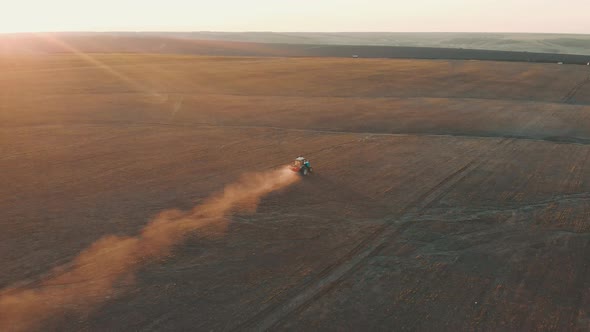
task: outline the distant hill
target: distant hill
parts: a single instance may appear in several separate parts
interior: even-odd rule
[[[319,43],[315,44],[299,43],[281,43],[242,41],[232,41],[227,39],[237,39],[240,34],[210,33],[146,33],[110,32],[108,33],[54,33],[32,34],[8,34],[0,35],[0,54],[44,54],[67,53],[132,53],[177,54],[219,56],[263,56],[286,57],[350,57],[357,56],[361,58],[395,58],[428,59],[506,61],[537,62],[562,62],[566,64],[587,64],[590,60],[590,56],[560,53],[543,53],[524,51],[508,51],[471,48],[462,48],[423,46],[398,46],[345,44]],[[264,39],[268,36],[276,37],[280,34],[268,33],[245,33],[241,35],[253,39],[257,34],[259,39]],[[472,37],[470,45],[474,45],[476,39]],[[222,40],[210,39],[216,35]]]
[[[172,36],[180,38],[267,43],[300,44],[331,45],[359,45],[424,47],[477,49],[511,51],[525,51],[530,52],[574,54],[590,55],[590,35],[562,34],[486,33],[392,33],[388,32],[374,33],[345,32],[341,33],[294,33],[250,32],[237,33],[227,32],[201,32],[175,33],[148,33],[166,36]]]

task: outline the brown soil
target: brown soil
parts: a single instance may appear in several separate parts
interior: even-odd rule
[[[120,285],[99,307],[87,310],[66,306],[39,326],[39,330],[226,330],[261,329],[316,330],[590,330],[590,171],[590,111],[586,68],[554,65],[460,61],[240,58],[145,55],[86,55],[8,56],[0,57],[0,286],[4,295],[16,288],[32,289],[98,239],[107,235],[136,235],[157,213],[171,208],[190,209],[246,172],[273,169],[302,154],[311,159],[316,174],[297,184],[264,197],[256,214],[232,214],[226,231],[191,237],[174,248],[173,255],[144,264],[131,282]]]

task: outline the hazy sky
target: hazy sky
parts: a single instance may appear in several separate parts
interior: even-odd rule
[[[590,33],[590,0],[357,0],[192,0],[0,0],[0,32],[40,31],[121,30],[142,30],[283,31],[414,31],[521,32]]]

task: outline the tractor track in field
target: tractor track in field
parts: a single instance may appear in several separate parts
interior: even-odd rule
[[[562,136],[549,136],[537,137],[521,135],[509,135],[503,134],[475,135],[467,133],[455,133],[417,132],[398,132],[360,131],[340,129],[313,129],[281,127],[268,125],[259,126],[251,125],[216,124],[204,122],[174,123],[167,122],[118,122],[86,123],[78,123],[75,125],[95,126],[100,127],[108,125],[118,125],[130,127],[139,127],[143,126],[181,128],[188,130],[193,130],[205,128],[240,129],[248,129],[271,130],[290,132],[313,133],[339,135],[355,135],[397,137],[421,137],[444,138],[459,138],[488,139],[492,140],[505,139],[552,143],[565,144],[590,145],[590,137]]]
[[[290,132],[311,133],[341,135],[360,135],[373,136],[396,137],[421,137],[444,138],[460,138],[483,139],[505,139],[565,144],[590,145],[590,137],[562,136],[551,136],[537,137],[521,135],[491,134],[475,135],[467,133],[446,133],[424,132],[381,132],[359,131],[339,129],[316,129],[294,128],[265,125],[260,126],[250,125],[215,124],[203,122],[184,123],[158,122],[118,122],[84,123],[77,123],[76,125],[96,126],[99,127],[107,125],[119,125],[132,127],[134,126],[139,127],[144,126],[182,128],[189,130],[208,128],[235,129],[247,129],[270,130]],[[590,82],[590,75],[587,81]]]
[[[195,128],[216,128],[239,129],[249,129],[272,130],[292,132],[312,133],[342,135],[358,135],[375,136],[398,137],[422,137],[445,138],[462,138],[485,139],[499,139],[522,140],[566,144],[590,145],[590,138],[576,137],[553,136],[543,137],[537,137],[514,135],[476,135],[457,133],[440,133],[418,132],[400,132],[396,133],[359,131],[336,129],[309,129],[268,126],[231,125],[219,125],[203,123],[187,124],[161,123],[155,122],[144,123],[133,123],[137,125],[170,126],[174,127]]]
[[[257,94],[235,93],[202,93],[196,94],[188,92],[175,92],[171,93],[163,93],[162,96],[186,98],[188,99],[211,96],[212,97],[231,97],[262,98],[321,99],[347,100],[351,99],[370,100],[448,100],[469,102],[484,101],[493,101],[515,103],[538,104],[564,104],[563,98],[557,99],[540,100],[523,98],[500,98],[488,96],[481,96],[473,97],[458,95],[452,95],[441,97],[426,95],[399,96],[395,95],[371,96],[329,95],[316,95],[308,96],[285,94]],[[128,95],[142,95],[147,94],[143,91],[136,91],[131,90],[127,91],[113,91],[108,93],[108,95],[104,93],[88,92],[66,93],[70,96],[90,96],[95,97],[99,96]],[[52,96],[62,96],[67,94],[65,93],[55,92],[47,95]],[[589,106],[589,103],[584,102],[579,104]],[[568,90],[567,96],[573,89]],[[585,81],[577,83],[577,85]]]
[[[402,132],[396,133],[359,131],[336,129],[310,129],[294,128],[271,126],[227,125],[219,125],[203,123],[189,124],[180,124],[168,123],[151,122],[147,123],[133,123],[137,125],[168,126],[189,128],[216,128],[239,129],[261,129],[291,132],[314,133],[340,135],[344,134],[374,136],[397,137],[421,137],[444,138],[460,138],[483,139],[502,139],[519,140],[541,142],[565,144],[590,145],[590,138],[580,137],[552,136],[542,137],[538,137],[514,135],[477,135],[457,133],[440,133],[418,132]]]
[[[576,96],[576,95],[581,89],[583,87],[588,83],[590,83],[590,74],[588,74],[586,78],[575,85],[562,99],[562,103],[571,104],[576,104],[574,97]]]
[[[312,280],[292,291],[284,300],[270,305],[246,321],[233,328],[232,331],[245,330],[268,330],[277,328],[289,318],[298,313],[302,312],[356,271],[370,258],[378,254],[382,248],[386,245],[387,241],[397,237],[413,224],[409,221],[401,223],[396,223],[412,212],[421,211],[438,201],[454,188],[458,183],[480,167],[488,159],[479,157],[492,154],[505,145],[512,143],[515,139],[503,139],[490,151],[482,153],[444,178],[434,186],[398,212],[396,217],[392,218],[356,245],[350,252],[327,267]]]
[[[579,291],[575,298],[573,306],[574,309],[572,319],[572,323],[579,319],[579,317],[583,314],[584,310],[583,304],[584,298],[584,291]],[[588,276],[590,273],[590,264],[585,264],[583,270],[578,274],[574,283],[574,287],[579,290],[583,290],[585,285],[588,285]],[[588,241],[584,248],[584,257],[590,257],[590,241]]]

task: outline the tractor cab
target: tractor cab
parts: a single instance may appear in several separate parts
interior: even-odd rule
[[[309,162],[310,161],[303,157],[297,157],[292,163],[290,167],[293,172],[298,172],[302,174],[303,175],[307,175],[310,171],[311,173],[312,169]]]

